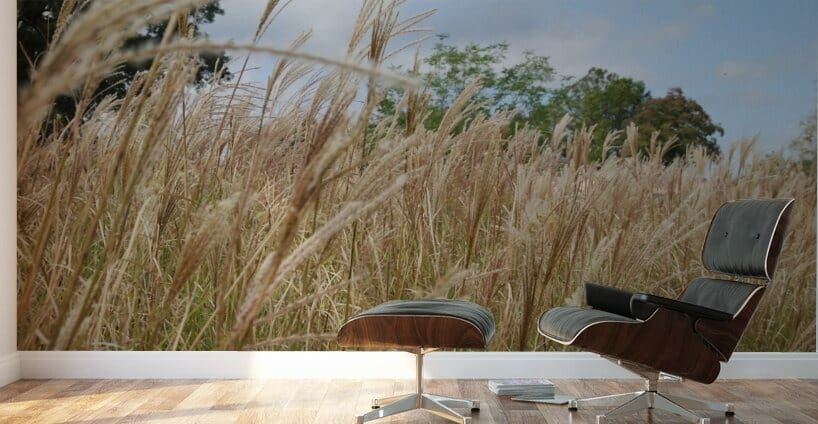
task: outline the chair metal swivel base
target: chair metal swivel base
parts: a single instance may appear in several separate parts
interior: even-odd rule
[[[606,358],[646,379],[646,386],[645,390],[628,393],[582,399],[571,400],[568,404],[569,410],[584,409],[590,407],[616,406],[605,414],[596,416],[596,424],[604,424],[608,418],[616,418],[645,410],[657,409],[669,412],[695,421],[699,424],[710,424],[710,418],[706,415],[695,412],[691,409],[702,410],[720,411],[728,415],[734,415],[734,405],[730,403],[720,403],[659,392],[657,388],[660,373],[637,364]]]
[[[362,415],[357,416],[355,422],[359,424],[417,409],[425,410],[448,420],[463,424],[471,424],[471,417],[462,415],[451,408],[465,408],[475,411],[479,410],[479,400],[467,400],[424,393],[422,383],[422,367],[424,354],[432,351],[435,349],[418,349],[412,352],[416,355],[416,392],[414,393],[383,398],[376,398],[372,400],[372,410]]]

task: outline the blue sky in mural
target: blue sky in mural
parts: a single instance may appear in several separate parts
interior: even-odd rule
[[[815,111],[818,60],[818,1],[734,1],[726,2],[629,0],[625,1],[589,1],[491,0],[449,1],[409,0],[404,8],[406,16],[433,8],[439,11],[426,22],[437,33],[447,33],[451,44],[508,42],[511,46],[508,61],[516,61],[526,49],[550,57],[552,65],[563,75],[581,76],[591,67],[602,67],[624,76],[643,80],[653,95],[659,98],[671,87],[681,87],[688,96],[698,101],[713,118],[725,128],[722,147],[740,137],[759,135],[759,148],[767,151],[780,149],[799,132],[799,122]],[[262,43],[284,47],[301,30],[312,28],[316,32],[304,50],[338,57],[345,51],[347,38],[359,6],[357,1],[321,0],[294,0],[271,26]],[[226,13],[205,29],[213,39],[249,40],[266,0],[221,0]],[[249,76],[260,81],[272,67],[275,58],[256,57],[251,62],[256,68]],[[396,64],[409,64],[411,52],[395,57]],[[429,40],[423,50],[430,50],[434,42]]]

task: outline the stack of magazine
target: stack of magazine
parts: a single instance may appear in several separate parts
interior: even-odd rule
[[[539,379],[509,379],[489,380],[488,385],[490,390],[494,393],[500,396],[512,396],[516,399],[524,400],[527,399],[538,399],[553,398],[555,394],[555,386],[550,380],[538,378]]]

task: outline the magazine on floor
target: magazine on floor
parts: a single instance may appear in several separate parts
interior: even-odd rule
[[[553,397],[555,392],[555,386],[550,380],[539,378],[533,379],[503,379],[489,380],[488,385],[489,389],[494,393],[501,396],[515,396],[538,397]]]

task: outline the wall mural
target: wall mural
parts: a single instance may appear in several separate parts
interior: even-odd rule
[[[752,351],[815,351],[816,212],[815,144],[808,139],[800,154],[759,152],[750,139],[719,148],[713,135],[724,132],[681,88],[653,98],[642,83],[599,68],[562,83],[547,57],[527,54],[514,65],[502,61],[508,44],[452,46],[444,38],[408,72],[387,67],[389,54],[404,45],[393,37],[415,37],[429,13],[406,18],[395,3],[364,0],[342,60],[306,53],[307,32],[282,49],[259,42],[281,7],[273,0],[259,14],[253,42],[230,44],[205,40],[205,24],[223,18],[220,3],[190,2],[74,2],[55,0],[20,4],[18,39],[26,54],[18,54],[18,312],[19,350],[313,350],[336,349],[335,332],[355,313],[390,299],[462,298],[487,306],[495,316],[497,327],[491,350],[562,350],[536,333],[537,316],[553,306],[583,304],[582,282],[589,281],[676,297],[691,279],[706,274],[699,255],[711,216],[723,201],[741,198],[793,197],[797,201],[777,274],[738,349]],[[249,55],[275,58],[261,83],[247,82]],[[617,101],[617,115],[601,113],[587,102],[607,96]]]

